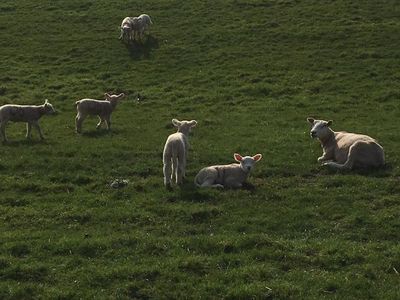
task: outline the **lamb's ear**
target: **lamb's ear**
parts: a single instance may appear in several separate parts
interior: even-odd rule
[[[195,127],[197,125],[197,121],[195,120],[191,120],[189,123],[189,124],[191,127]]]
[[[107,99],[111,98],[111,95],[109,93],[105,93],[104,95]]]
[[[118,96],[118,98],[122,98],[126,96],[125,95],[124,93],[120,93]]]
[[[309,123],[314,124],[315,119],[314,118],[308,117],[307,120]]]
[[[236,153],[234,153],[234,158],[237,162],[241,162],[243,158],[242,157],[240,154]]]
[[[180,121],[176,119],[172,119],[172,123],[175,127],[179,127],[181,124],[181,122]]]
[[[329,127],[332,125],[333,121],[331,120],[329,120],[326,125]]]
[[[257,154],[253,156],[253,160],[256,162],[257,162],[262,159],[262,154]]]

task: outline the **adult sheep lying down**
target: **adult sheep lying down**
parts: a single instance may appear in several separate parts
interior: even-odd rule
[[[384,151],[381,145],[374,139],[366,135],[360,134],[350,133],[343,131],[335,132],[330,127],[333,121],[316,120],[313,118],[307,118],[307,120],[312,126],[310,133],[311,137],[319,139],[320,142],[323,149],[323,155],[317,160],[324,165],[339,169],[368,168],[376,168],[385,165]]]

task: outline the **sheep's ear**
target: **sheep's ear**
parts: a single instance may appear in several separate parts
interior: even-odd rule
[[[263,154],[257,154],[253,156],[253,160],[256,162],[258,162],[260,159],[261,161],[262,155]]]
[[[234,158],[237,162],[241,162],[243,158],[242,157],[240,154],[236,153],[234,153]]]
[[[47,104],[48,103],[48,99],[45,99],[44,105],[45,104]]]
[[[125,95],[124,93],[120,93],[118,96],[118,98],[122,98],[126,96]]]
[[[197,125],[197,121],[195,120],[191,120],[189,123],[189,124],[191,127],[195,127]]]
[[[172,123],[175,127],[179,127],[181,124],[181,122],[180,121],[176,119],[172,119]]]
[[[308,117],[307,120],[309,123],[313,124],[315,120],[314,118]]]
[[[332,125],[333,121],[331,120],[329,120],[326,125],[329,127]]]
[[[111,95],[109,93],[105,93],[104,96],[107,98],[111,98]]]

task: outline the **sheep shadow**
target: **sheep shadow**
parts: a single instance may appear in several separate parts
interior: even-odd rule
[[[362,168],[358,167],[350,170],[341,170],[337,169],[327,168],[324,166],[320,166],[318,174],[322,175],[331,175],[335,174],[348,175],[358,175],[366,177],[379,178],[386,177],[390,177],[393,170],[393,165],[389,163],[387,163],[382,167],[376,167]]]
[[[142,58],[149,58],[153,49],[158,49],[159,45],[158,40],[150,35],[148,35],[144,40],[144,42],[133,41],[133,42],[126,44],[125,44],[129,52],[131,58],[137,60],[141,59]]]
[[[95,130],[83,131],[83,132],[79,134],[84,137],[93,138],[97,138],[107,136],[119,135],[121,132],[121,130],[115,129],[109,129],[111,130],[103,129],[97,129]]]
[[[9,140],[6,142],[3,141],[2,144],[3,147],[13,147],[28,146],[43,145],[47,145],[49,144],[47,140],[46,139],[42,140],[38,139],[24,139],[22,140]]]

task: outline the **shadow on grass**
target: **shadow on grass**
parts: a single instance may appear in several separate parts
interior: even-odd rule
[[[392,174],[393,168],[392,164],[388,163],[383,167],[375,168],[357,168],[350,170],[343,170],[335,169],[324,166],[320,166],[318,172],[319,175],[330,175],[334,174],[351,175],[359,175],[367,177],[381,178],[386,177],[390,177]]]
[[[117,129],[113,129],[109,130],[105,129],[97,129],[95,130],[87,131],[83,131],[80,135],[84,137],[95,138],[106,136],[108,136],[119,135],[121,132],[121,130]]]
[[[158,40],[150,35],[148,35],[143,42],[139,41],[134,41],[128,44],[126,44],[126,46],[132,59],[138,60],[142,58],[149,58],[151,53],[153,49],[158,49],[159,45]]]
[[[22,140],[10,140],[6,142],[2,142],[2,146],[9,147],[30,146],[41,145],[46,145],[50,144],[46,139],[42,140],[38,139],[24,139]]]

